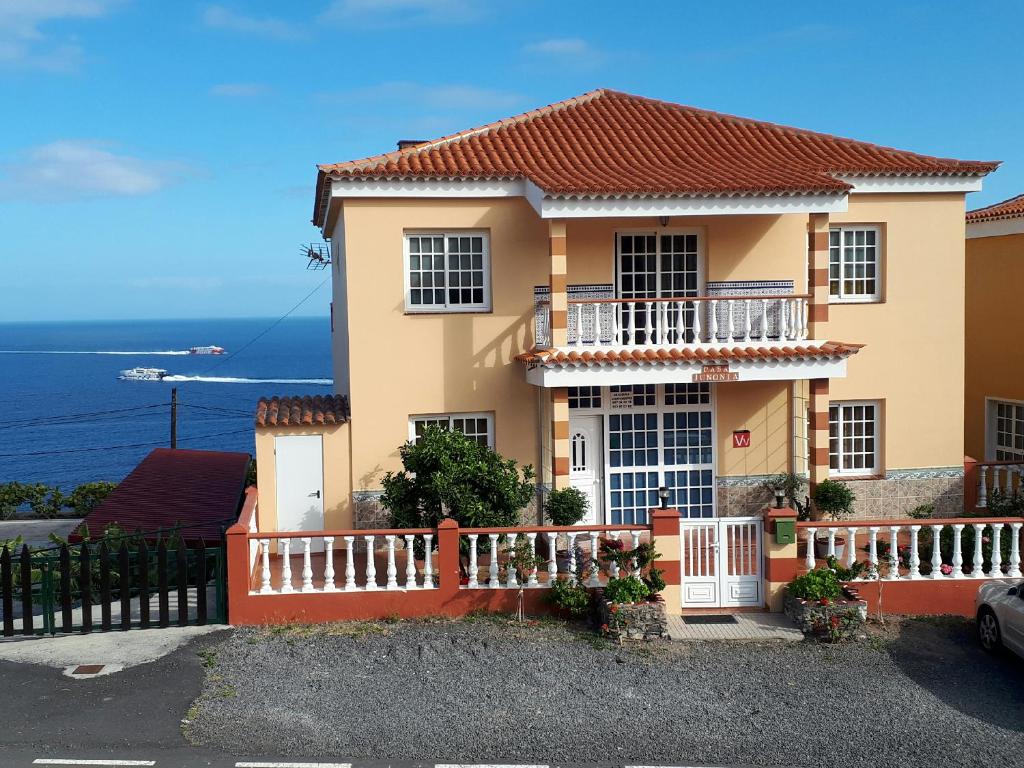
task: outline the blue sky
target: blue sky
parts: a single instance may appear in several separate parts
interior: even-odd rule
[[[339,161],[390,150],[398,138],[431,139],[603,86],[938,155],[1006,161],[968,203],[974,207],[1024,192],[1024,96],[1018,62],[1024,3],[867,2],[839,5],[751,2],[475,2],[467,0],[364,0],[193,3],[181,0],[0,0],[0,321],[280,315],[315,287],[325,275],[305,271],[297,246],[318,236],[309,222],[316,163]],[[329,293],[324,287],[298,313],[326,314]]]

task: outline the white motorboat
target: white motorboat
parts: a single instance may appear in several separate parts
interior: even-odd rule
[[[120,373],[119,379],[124,380],[159,381],[168,375],[166,370],[158,368],[136,367],[135,368],[123,370]]]
[[[189,349],[189,354],[196,355],[221,355],[225,354],[225,349],[218,346],[196,346]]]

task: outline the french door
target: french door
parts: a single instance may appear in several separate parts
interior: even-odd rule
[[[646,339],[646,328],[657,328],[659,314],[654,299],[676,299],[699,296],[704,288],[703,257],[697,232],[660,233],[642,233],[618,233],[616,241],[616,268],[617,294],[619,298],[635,300],[632,311],[633,317],[628,319],[628,326],[637,329],[636,343],[644,343]],[[678,332],[672,328],[667,334],[669,343],[693,342],[691,330],[685,331],[686,339],[678,340]],[[692,329],[695,305],[689,302],[685,307],[684,328]]]

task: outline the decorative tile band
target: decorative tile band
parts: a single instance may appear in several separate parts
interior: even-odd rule
[[[965,476],[963,467],[955,467],[943,467],[888,470],[883,478],[876,478],[887,480],[915,479],[958,478]],[[717,487],[751,487],[758,486],[775,475],[748,475],[743,476],[717,477]],[[842,476],[833,476],[833,479],[843,480]],[[807,477],[802,478],[807,482]]]

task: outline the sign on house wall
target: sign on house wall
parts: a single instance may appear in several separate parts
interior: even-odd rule
[[[612,391],[610,394],[610,409],[615,410],[632,409],[634,404],[633,393],[630,389],[626,391]]]
[[[735,381],[739,380],[739,373],[730,371],[729,365],[703,365],[701,373],[693,375],[692,382],[720,382]]]
[[[733,448],[749,448],[751,444],[750,430],[737,430],[732,432],[732,442]]]

